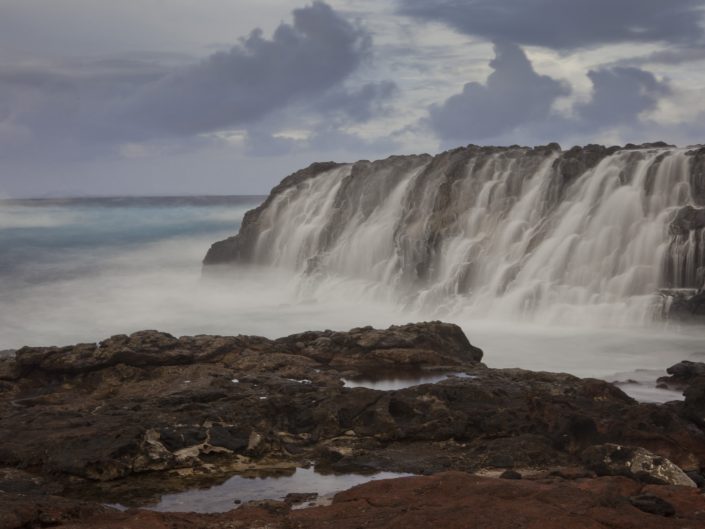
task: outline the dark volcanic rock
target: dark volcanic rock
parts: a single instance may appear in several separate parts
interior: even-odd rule
[[[599,145],[588,145],[584,147],[576,146],[563,153],[563,155],[554,162],[554,166],[557,170],[558,174],[562,177],[564,183],[569,183],[575,180],[576,178],[595,166],[606,157],[620,149],[616,147],[606,147]]]
[[[684,405],[686,416],[700,426],[705,428],[705,377],[699,377],[690,383],[686,390],[684,392],[685,400]]]
[[[705,439],[702,416],[705,386],[690,385],[684,403],[639,404],[609,383],[562,374],[489,369],[479,362],[483,352],[472,346],[457,326],[435,322],[390,327],[383,331],[366,327],[344,332],[308,332],[281,338],[200,336],[176,338],[153,330],[65,348],[22,348],[15,357],[0,359],[0,517],[0,529],[48,525],[62,527],[235,527],[234,519],[244,527],[323,527],[342,516],[351,526],[392,527],[390,520],[408,521],[403,527],[454,526],[457,507],[490,501],[490,506],[527,521],[545,513],[547,496],[559,521],[578,503],[609,511],[610,519],[641,516],[627,498],[652,493],[673,504],[681,518],[691,516],[696,499],[682,487],[654,491],[634,480],[693,485],[676,465],[694,473],[705,467]],[[175,515],[137,511],[118,513],[101,507],[46,495],[55,494],[87,500],[141,505],[165,492],[218,483],[235,473],[289,470],[312,461],[323,470],[388,471],[429,474],[451,470],[511,469],[504,477],[523,475],[526,486],[454,473],[391,485],[378,484],[340,495],[328,510],[290,511],[286,502],[254,502],[229,515]],[[391,370],[461,371],[470,375],[393,391],[343,387],[341,374]],[[581,461],[601,473],[631,476],[572,483],[588,475]],[[363,512],[358,507],[367,491],[375,491],[375,507]],[[447,502],[415,512],[417,502],[444,497]],[[531,481],[536,468],[548,470],[541,482]],[[509,514],[492,527],[512,527]],[[514,498],[506,505],[499,500],[506,494]]]
[[[705,377],[705,363],[699,362],[695,362],[684,360],[670,367],[666,370],[670,376],[658,378],[658,383],[668,387],[679,389],[684,389],[702,377]]]
[[[705,315],[705,291],[698,291],[694,289],[661,289],[660,294],[667,299],[665,305],[666,309],[664,316],[674,320],[700,323]]]
[[[404,218],[400,220],[394,242],[404,257],[401,261],[409,264],[409,269],[401,272],[423,282],[427,278],[431,261],[443,238],[453,233],[453,220],[458,216],[458,205],[455,201],[458,181],[467,178],[469,164],[479,170],[500,160],[513,163],[511,172],[517,175],[510,180],[506,192],[510,201],[517,198],[521,190],[523,177],[536,171],[546,160],[547,156],[555,156],[551,169],[551,181],[544,205],[547,209],[554,208],[563,197],[568,186],[607,157],[623,150],[628,152],[632,164],[644,159],[644,150],[665,149],[674,147],[662,142],[608,147],[598,145],[576,146],[563,152],[557,143],[532,148],[517,146],[504,147],[471,145],[446,151],[433,156],[427,155],[391,156],[383,160],[370,161],[362,160],[352,164],[316,163],[287,177],[273,189],[264,203],[246,214],[237,235],[213,244],[204,259],[204,266],[232,263],[251,264],[258,261],[254,251],[258,236],[271,228],[273,207],[282,196],[311,179],[336,168],[349,167],[349,173],[343,180],[336,193],[330,217],[319,241],[318,250],[324,252],[345,228],[345,218],[351,218],[350,209],[365,219],[379,205],[380,197],[387,197],[409,172],[418,171],[420,176],[409,191],[408,197],[436,196],[428,210],[421,212],[408,207]],[[349,198],[365,195],[355,191],[366,187],[370,175],[374,175],[374,181],[384,183],[373,195],[353,202]],[[405,230],[415,230],[423,219],[423,241],[409,242]],[[317,255],[310,255],[307,260],[309,273],[317,268]]]
[[[659,141],[655,142],[644,143],[636,145],[629,143],[622,148],[625,150],[635,150],[652,149],[675,148],[675,145],[669,144],[663,141]]]
[[[644,512],[661,516],[670,517],[676,514],[675,508],[668,502],[657,496],[649,494],[642,494],[644,495],[633,496],[629,498],[630,503],[635,507]]]
[[[705,475],[697,471],[690,471],[686,473],[691,480],[695,483],[698,488],[705,488]]]
[[[329,331],[314,333],[309,332],[291,336],[277,340],[277,344],[290,353],[302,355],[335,368],[343,370],[393,367],[397,368],[431,366],[455,366],[481,361],[483,354],[482,350],[471,345],[460,328],[441,323],[427,323],[419,325],[393,326],[383,331],[369,327],[354,329],[346,333]]]
[[[696,487],[695,483],[679,468],[666,458],[654,454],[642,448],[610,444],[591,446],[583,452],[582,457],[587,467],[594,471],[599,475],[620,475],[648,483],[677,485],[692,487]]]
[[[48,496],[35,496],[22,494],[0,493],[0,529],[28,529],[46,527],[69,527],[86,519],[93,519],[103,517],[109,518],[115,514],[115,510],[92,503],[79,502],[58,497]]]
[[[686,382],[701,376],[705,376],[705,363],[688,361],[686,360],[667,368],[667,373],[668,373],[680,381]]]
[[[664,269],[664,284],[671,288],[696,290],[696,295],[685,296],[676,294],[671,310],[675,315],[681,314],[705,314],[705,308],[702,289],[705,285],[705,248],[703,236],[705,235],[705,207],[695,207],[688,205],[678,210],[669,226],[669,232],[671,239],[666,257]],[[694,193],[699,193],[696,187]],[[699,188],[704,184],[699,183]]]
[[[0,360],[0,371],[6,381],[0,389],[0,467],[23,467],[40,480],[49,479],[69,494],[133,502],[162,492],[215,481],[238,471],[296,466],[309,461],[337,470],[385,470],[426,474],[451,469],[554,467],[580,464],[579,453],[594,444],[615,443],[644,448],[690,471],[705,467],[705,437],[693,413],[700,400],[696,393],[671,407],[637,403],[615,387],[605,382],[558,374],[488,369],[479,363],[482,352],[470,344],[458,326],[435,322],[391,327],[384,331],[364,327],[346,332],[307,332],[276,340],[254,337],[195,336],[177,338],[154,330],[114,337],[100,343],[61,348],[22,348],[15,358]],[[343,387],[340,374],[411,369],[463,371],[472,375],[391,391]]]
[[[705,147],[701,147],[689,152],[691,157],[690,180],[691,194],[696,205],[699,206],[705,206]]]
[[[686,206],[680,209],[679,209],[669,227],[669,231],[673,235],[687,236],[692,231],[698,231],[705,228],[705,208],[695,208],[691,206]]]
[[[684,415],[697,424],[701,426],[705,426],[705,363],[688,361],[683,361],[668,368],[669,377],[662,377],[658,379],[659,383],[667,387],[684,390],[685,401],[682,405]]]

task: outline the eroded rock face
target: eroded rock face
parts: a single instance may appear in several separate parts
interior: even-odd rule
[[[216,265],[234,261],[247,262],[252,259],[254,246],[257,237],[259,227],[258,222],[261,215],[270,205],[273,199],[287,189],[300,184],[305,181],[318,175],[344,165],[333,162],[325,162],[321,163],[314,163],[308,167],[289,176],[272,190],[267,200],[257,208],[247,212],[243,219],[242,226],[238,235],[216,243],[210,248],[204,260],[205,265]]]
[[[691,231],[702,230],[705,226],[705,209],[701,208],[695,208],[691,206],[686,206],[678,210],[668,230],[674,235],[679,235],[683,236],[688,235]]]
[[[346,196],[355,195],[355,187],[365,187],[369,174],[386,185],[379,192],[371,195],[369,201],[354,205],[357,212],[366,218],[379,204],[380,200],[392,193],[394,189],[411,171],[422,171],[417,183],[409,194],[414,197],[438,193],[430,211],[422,212],[427,220],[428,241],[421,247],[400,248],[402,252],[416,253],[415,273],[423,277],[424,269],[443,233],[451,230],[452,220],[457,208],[454,183],[467,177],[469,167],[481,168],[493,164],[493,157],[499,156],[512,163],[514,168],[524,174],[533,174],[549,156],[559,155],[552,164],[553,180],[547,207],[555,207],[569,185],[605,158],[619,151],[620,147],[605,147],[598,145],[577,146],[563,152],[559,144],[554,143],[533,148],[516,146],[504,147],[491,147],[472,145],[447,151],[434,156],[427,155],[392,156],[384,160],[370,161],[362,160],[353,164],[316,163],[287,177],[272,190],[268,198],[262,205],[246,214],[238,234],[212,246],[204,259],[204,265],[216,265],[230,263],[251,263],[257,261],[255,249],[259,234],[268,228],[269,219],[266,212],[274,206],[278,197],[298,186],[306,185],[307,181],[334,169],[349,167],[349,174],[338,191],[331,218],[321,243],[321,250],[345,228],[345,210],[353,205],[346,203]],[[416,226],[415,213],[409,207],[410,215],[400,225]],[[630,147],[636,149],[662,148],[668,146],[661,143]],[[442,175],[443,183],[435,190],[437,175]],[[516,178],[516,193],[521,185],[521,178]]]
[[[690,150],[691,162],[690,172],[691,170],[690,183],[693,197],[697,206],[705,206],[705,147],[700,147],[691,151]]]
[[[371,327],[354,329],[346,333],[328,331],[315,333],[304,333],[277,340],[277,345],[293,354],[299,354],[338,369],[375,369],[431,366],[440,367],[445,366],[449,367],[480,362],[483,355],[482,350],[471,345],[460,328],[441,323],[427,323],[420,325],[393,326],[386,330],[376,330]]]
[[[649,494],[641,494],[643,495],[634,496],[629,498],[631,504],[638,509],[644,512],[661,516],[670,517],[675,515],[676,511],[673,505],[669,502],[657,496]]]
[[[685,399],[682,405],[683,409],[682,413],[695,423],[702,427],[705,427],[705,363],[688,361],[683,361],[668,368],[667,372],[670,376],[659,378],[659,384],[671,388],[683,391]]]
[[[604,283],[619,285],[618,302],[642,301],[651,295],[655,305],[642,308],[644,318],[659,314],[685,317],[705,315],[703,298],[691,297],[705,287],[705,192],[702,149],[688,151],[660,142],[620,147],[593,145],[562,150],[558,144],[535,147],[483,147],[472,145],[432,155],[392,156],[386,159],[345,164],[316,164],[287,178],[271,192],[266,202],[245,216],[239,234],[214,244],[203,261],[209,273],[224,264],[271,266],[313,278],[318,272],[388,286],[398,301],[436,307],[453,299],[478,312],[495,309],[493,302],[501,300],[502,311],[539,312],[556,302],[573,306],[578,292],[596,306],[615,303],[614,293],[605,293]],[[549,270],[550,279],[538,292],[530,283],[536,269]],[[653,251],[641,251],[624,240],[649,240]],[[571,273],[584,267],[600,279],[583,284],[583,274]],[[603,244],[593,248],[588,243],[596,232],[603,233]],[[615,255],[623,257],[603,271],[600,264],[612,262]],[[629,222],[619,220],[626,212],[632,212]],[[659,291],[666,298],[658,311]],[[566,233],[558,226],[570,226]],[[573,215],[584,216],[578,223]],[[547,259],[558,252],[560,257]]]
[[[695,382],[700,378],[705,376],[705,363],[701,362],[694,362],[686,360],[673,365],[665,370],[670,376],[658,378],[658,382],[664,386],[679,389],[683,389]]]

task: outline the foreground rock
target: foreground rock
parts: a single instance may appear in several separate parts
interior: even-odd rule
[[[18,515],[30,526],[41,514],[51,526],[67,529],[212,529],[255,528],[283,529],[355,529],[363,527],[373,529],[426,529],[430,527],[453,529],[514,529],[520,527],[539,527],[547,529],[672,529],[703,527],[705,523],[705,498],[694,489],[646,485],[624,478],[583,479],[574,481],[546,477],[529,480],[505,480],[474,476],[459,472],[448,472],[429,477],[414,477],[368,483],[337,495],[330,506],[291,511],[284,502],[267,502],[216,515],[161,513],[143,511],[111,512],[61,500],[49,510],[45,505],[41,513],[32,518],[32,512]],[[16,514],[6,510],[5,519]]]
[[[685,398],[683,405],[685,415],[692,421],[701,427],[705,427],[705,363],[688,361],[683,361],[668,368],[667,372],[670,376],[658,378],[659,384],[663,387],[671,388],[683,391]]]
[[[659,378],[657,381],[665,387],[680,389],[684,389],[701,379],[705,379],[705,363],[701,362],[694,362],[686,360],[678,363],[666,369],[669,376]]]
[[[684,486],[689,487],[696,487],[695,482],[678,467],[667,459],[656,455],[638,447],[629,447],[611,444],[591,446],[583,452],[582,457],[585,464],[599,475],[621,475],[649,483]]]
[[[468,472],[513,470],[525,476],[539,469],[555,470],[559,476],[589,476],[592,466],[583,459],[587,449],[608,443],[634,448],[636,455],[648,451],[654,473],[666,469],[671,477],[682,476],[681,470],[700,476],[705,465],[705,432],[696,410],[698,398],[663,405],[639,404],[609,383],[562,374],[489,369],[480,363],[483,352],[470,344],[458,326],[435,322],[390,327],[383,331],[365,327],[347,332],[308,332],[276,340],[246,336],[216,336],[174,337],[154,330],[113,337],[98,344],[19,349],[14,358],[0,359],[0,489],[4,500],[22,506],[54,496],[142,505],[166,492],[218,483],[234,473],[268,472],[310,464],[333,471],[394,471],[425,475],[454,469]],[[397,373],[452,372],[465,375],[394,391],[345,387],[341,378],[390,369]],[[638,495],[652,476],[634,471],[628,496]],[[625,498],[619,508],[634,508]],[[671,479],[659,482],[694,484]],[[134,518],[162,516],[140,513]]]

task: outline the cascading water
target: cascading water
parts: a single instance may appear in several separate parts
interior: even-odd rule
[[[408,307],[443,314],[527,319],[538,322],[628,324],[649,321],[662,313],[664,296],[658,290],[702,287],[704,217],[696,207],[702,203],[700,176],[693,171],[702,151],[662,147],[622,149],[591,146],[563,151],[556,145],[538,148],[466,148],[432,156],[400,156],[381,161],[319,167],[293,175],[282,183],[263,206],[246,218],[239,236],[214,245],[205,263],[236,261],[270,265],[295,271],[309,288],[320,288],[334,280],[351,281],[377,295],[391,297]]]

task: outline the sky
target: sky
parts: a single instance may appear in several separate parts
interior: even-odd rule
[[[538,145],[558,141],[564,148],[587,143],[619,144],[661,140],[684,146],[705,142],[705,0],[328,0],[324,1],[267,0],[0,0],[0,197],[219,194],[265,194],[285,176],[315,161],[375,159],[395,154],[432,153],[463,145]]]

